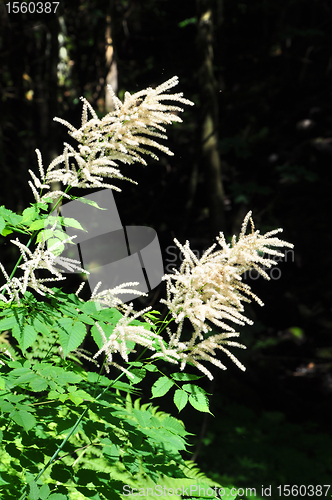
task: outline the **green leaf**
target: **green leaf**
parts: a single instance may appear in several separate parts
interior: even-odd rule
[[[22,219],[21,223],[27,225],[31,223],[38,217],[39,213],[37,208],[33,206],[25,209],[22,214]]]
[[[154,372],[158,371],[158,369],[155,365],[151,364],[147,364],[146,366],[145,364],[145,369],[150,372]]]
[[[97,373],[93,372],[88,372],[87,375],[87,380],[88,382],[93,384],[97,383],[98,385],[107,386],[110,384],[110,380],[106,377]]]
[[[66,356],[72,351],[76,349],[83,341],[87,333],[85,325],[79,321],[74,321],[70,318],[62,318],[57,321],[60,327],[58,330],[60,344],[63,350],[64,356]]]
[[[190,404],[197,410],[203,412],[210,413],[212,414],[209,409],[209,402],[207,397],[206,394],[205,394],[198,392],[194,394],[190,394],[189,399]]]
[[[28,495],[28,500],[38,500],[39,498],[39,489],[35,481],[33,481],[29,483],[30,491]]]
[[[48,485],[49,484],[45,484],[41,486],[39,493],[40,500],[44,500],[48,499],[50,493],[50,489]]]
[[[33,344],[37,337],[37,332],[33,327],[32,325],[26,324],[23,330],[23,334],[21,339],[20,346],[22,349],[24,351]]]
[[[69,388],[69,392],[68,394],[69,398],[73,403],[77,405],[81,404],[84,400],[91,401],[95,400],[94,399],[94,398],[83,390],[79,389],[79,390],[74,386],[73,386]]]
[[[10,375],[11,379],[9,387],[12,388],[18,385],[29,383],[32,379],[36,377],[35,373],[30,369],[28,368],[17,368],[12,371]]]
[[[130,372],[134,377],[135,378],[129,377],[128,378],[133,385],[140,383],[144,378],[146,374],[146,373],[145,369],[129,369]]]
[[[37,376],[32,380],[31,380],[29,384],[32,391],[35,392],[42,392],[46,390],[48,386],[48,381],[43,378],[39,376]]]
[[[188,401],[188,394],[184,391],[180,389],[177,389],[175,392],[173,401],[177,408],[178,408],[179,412],[185,407]]]
[[[171,416],[168,416],[162,420],[162,424],[164,428],[170,431],[176,435],[185,436],[189,433],[185,430],[184,424],[179,420]]]
[[[66,495],[59,493],[54,493],[50,495],[47,499],[48,500],[68,500],[68,497]]]
[[[167,377],[163,376],[158,379],[153,385],[151,389],[152,391],[153,398],[158,397],[164,396],[171,388],[174,384],[174,382]]]
[[[44,218],[42,219],[35,220],[30,224],[29,229],[32,231],[43,229],[45,224],[45,220]]]
[[[61,218],[61,223],[66,227],[71,227],[79,229],[84,231],[86,232],[88,231],[84,229],[78,221],[73,218],[67,218],[63,217],[65,218]]]
[[[98,329],[94,324],[91,329],[91,334],[97,345],[99,349],[103,346],[104,342],[102,338],[101,334]],[[115,325],[113,324],[107,324],[101,321],[98,321],[99,326],[101,327],[105,334],[107,339],[108,339],[113,332]]]
[[[107,210],[107,208],[105,208],[99,207],[99,206],[96,202],[86,198],[82,197],[76,197],[72,195],[71,194],[71,199],[79,201],[85,204],[89,204],[89,205],[101,210]]]
[[[97,314],[98,311],[97,310],[96,303],[91,301],[88,301],[81,305],[80,308],[82,312],[89,315],[93,315]]]
[[[191,374],[182,372],[178,372],[171,375],[171,376],[174,380],[181,381],[185,381],[196,380],[201,378],[203,377],[195,374]]]
[[[0,321],[0,331],[12,329],[17,322],[15,317],[12,313],[11,315],[6,317],[1,320]]]
[[[34,317],[33,320],[33,325],[38,334],[39,332],[47,336],[49,336],[50,331],[48,327],[41,321],[36,317]]]
[[[148,412],[136,409],[133,409],[133,413],[135,416],[138,422],[141,427],[145,427],[149,428],[151,426],[150,422],[151,418],[151,414],[148,413]]]
[[[79,320],[91,326],[95,324],[95,321],[87,315],[83,313],[79,314]]]
[[[6,236],[14,232],[13,231],[13,230],[6,228],[4,230],[3,228],[2,234],[1,232],[2,236]]]
[[[19,426],[23,427],[26,432],[27,432],[31,429],[36,425],[36,420],[34,416],[29,412],[25,410],[20,410],[18,411],[14,410],[10,415],[10,416]]]
[[[0,401],[0,408],[1,412],[8,413],[12,411],[14,411],[15,407],[9,401],[1,400]]]
[[[6,225],[5,219],[0,215],[0,234],[2,234],[2,232],[4,229]]]
[[[205,390],[198,386],[193,384],[184,384],[182,387],[183,390],[191,394],[196,394],[200,393],[205,395],[207,394]]]
[[[17,214],[9,209],[8,209],[3,206],[1,206],[0,209],[0,215],[11,225],[15,226],[21,222],[22,216]]]

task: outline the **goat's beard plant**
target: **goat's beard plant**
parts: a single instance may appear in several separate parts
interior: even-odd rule
[[[153,397],[163,396],[174,386],[174,402],[180,412],[189,401],[199,411],[209,411],[206,392],[192,382],[199,376],[183,372],[187,364],[194,366],[210,379],[214,378],[205,363],[226,369],[215,352],[221,349],[240,369],[245,370],[241,362],[229,351],[229,347],[246,347],[230,339],[240,336],[229,323],[241,325],[253,323],[244,315],[243,303],[252,298],[262,305],[261,301],[242,280],[242,274],[253,269],[268,279],[264,268],[277,264],[273,257],[284,256],[277,248],[294,246],[275,237],[281,228],[262,235],[255,229],[250,211],[245,217],[239,237],[227,243],[222,232],[217,238],[220,249],[216,251],[214,243],[199,260],[190,248],[188,240],[183,246],[175,240],[184,257],[180,270],[163,278],[167,284],[167,299],[162,301],[170,311],[164,320],[159,320],[156,312],[146,308],[138,312],[121,301],[119,295],[133,290],[137,283],[125,283],[117,288],[100,290],[100,282],[86,303],[79,297],[84,281],[75,294],[67,294],[57,287],[50,288],[44,283],[66,279],[62,273],[75,270],[86,273],[78,261],[60,256],[70,240],[60,226],[81,227],[77,221],[49,215],[64,198],[85,202],[68,194],[71,187],[120,189],[104,180],[131,180],[121,175],[119,163],[145,163],[143,155],[157,156],[148,149],[154,147],[169,155],[171,151],[156,140],[167,139],[165,125],[181,121],[178,115],[182,108],[164,101],[193,105],[180,94],[166,93],[179,82],[175,77],[154,89],[150,88],[132,95],[126,92],[123,104],[113,93],[115,110],[100,120],[87,100],[83,99],[82,125],[79,129],[59,118],[54,119],[69,127],[69,133],[78,143],[77,149],[65,142],[63,153],[44,170],[41,153],[37,151],[40,178],[29,170],[33,182],[28,181],[36,201],[20,215],[0,206],[0,229],[3,237],[16,231],[31,236],[26,245],[16,239],[10,241],[19,248],[21,255],[11,274],[0,264],[6,283],[0,287],[0,353],[0,369],[0,440],[5,444],[0,456],[11,472],[2,478],[10,497],[51,498],[54,493],[64,494],[63,498],[105,498],[123,493],[123,484],[138,485],[147,478],[154,484],[167,481],[169,475],[179,487],[193,475],[188,463],[183,462],[179,451],[185,449],[184,430],[177,420],[156,410],[150,405],[131,404],[130,393],[139,394],[134,385],[143,379],[147,370],[160,375],[151,388]],[[11,454],[10,441],[15,441],[20,457],[24,455],[27,447],[40,453],[23,468],[17,467],[18,455]],[[155,366],[159,358],[179,366],[180,371],[167,377]],[[89,330],[97,346],[94,354],[80,348]],[[84,370],[79,363],[81,358],[98,366],[99,374]],[[186,321],[192,326],[191,338],[187,341],[182,331]],[[121,371],[115,380],[101,375],[103,369],[112,376],[115,369]],[[95,469],[95,477],[84,478],[80,471]],[[54,450],[39,444],[47,439],[54,439]],[[38,278],[38,270],[48,270],[52,277]],[[54,182],[62,183],[64,190],[51,190]],[[143,348],[133,361],[129,356],[136,352],[136,345]],[[63,417],[72,421],[67,427],[62,424]],[[129,378],[129,384],[119,380],[124,374]],[[14,276],[18,268],[24,272],[21,277]],[[105,487],[105,470],[110,480]],[[34,251],[29,249],[35,243]]]

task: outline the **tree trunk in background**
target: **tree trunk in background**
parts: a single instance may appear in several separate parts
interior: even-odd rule
[[[213,68],[213,29],[214,25],[213,12],[214,0],[197,0],[197,15],[198,19],[197,30],[197,48],[199,59],[199,71],[198,75],[200,88],[201,110],[201,147],[202,161],[208,194],[211,232],[216,235],[224,229],[224,191],[223,187],[221,162],[218,147],[218,90]],[[221,0],[217,0],[218,11],[217,15],[219,23],[221,22]]]
[[[35,135],[38,149],[42,151],[43,162],[45,170],[53,159],[60,154],[59,147],[56,140],[57,135],[55,130],[56,126],[53,121],[53,117],[57,115],[57,108],[58,78],[57,69],[59,58],[59,43],[58,39],[59,31],[59,24],[57,19],[49,23],[36,28],[35,45],[35,52],[36,56],[32,69],[32,77],[34,84],[34,96],[35,128]],[[51,190],[59,190],[61,187],[59,182],[55,182],[51,184]],[[37,159],[34,164],[37,165]]]
[[[109,13],[106,18],[105,45],[105,55],[107,75],[106,77],[105,100],[105,111],[109,112],[114,110],[114,104],[110,93],[107,88],[107,85],[111,85],[112,88],[115,94],[117,94],[118,88],[118,74],[117,67],[114,50],[114,43],[112,33],[112,23],[111,25],[112,17]]]

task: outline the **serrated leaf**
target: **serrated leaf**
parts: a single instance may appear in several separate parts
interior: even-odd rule
[[[133,377],[128,377],[128,378],[133,385],[140,383],[144,378],[146,373],[145,369],[131,369],[129,370]]]
[[[151,418],[151,414],[148,413],[148,412],[136,409],[133,409],[133,414],[136,418],[140,426],[145,428],[145,427],[149,428],[151,426],[150,422]]]
[[[61,326],[58,330],[60,344],[63,350],[64,356],[66,356],[72,351],[76,349],[83,341],[87,333],[85,325],[79,321],[74,321],[70,318],[61,318],[56,322]]]
[[[11,210],[6,208],[3,206],[1,206],[0,209],[0,215],[10,224],[14,226],[15,226],[20,223],[21,219],[22,221],[22,216],[18,214],[17,214]]]
[[[92,318],[87,315],[83,313],[82,313],[78,315],[79,319],[79,320],[89,325],[94,325],[95,323],[95,322]]]
[[[36,331],[41,333],[45,335],[49,335],[49,328],[41,321],[38,318],[34,317],[33,320],[33,325]]]
[[[163,376],[158,379],[153,385],[151,389],[152,391],[152,398],[164,396],[171,388],[174,384],[174,382],[167,377]]]
[[[12,328],[16,325],[17,322],[16,319],[14,315],[10,315],[0,320],[0,331],[13,329]]]
[[[144,367],[147,371],[152,372],[158,371],[158,369],[155,365],[151,364],[146,364],[148,365],[144,365],[146,366]]]
[[[34,343],[37,337],[37,332],[33,327],[32,325],[26,324],[25,326],[24,324],[23,332],[20,344],[21,349],[24,351]]]
[[[36,420],[34,416],[29,412],[25,410],[21,410],[17,411],[16,410],[11,413],[10,412],[10,416],[19,426],[23,427],[26,432],[27,432],[31,429],[36,425]]]
[[[81,305],[80,308],[81,311],[86,314],[93,315],[97,313],[98,312],[97,310],[96,303],[91,301],[88,301]]]
[[[103,322],[104,321],[108,322],[114,325],[116,325],[118,322],[123,316],[119,311],[114,308],[111,308],[107,309],[103,309],[97,312],[98,321],[100,318]],[[133,323],[132,321],[131,324]]]
[[[26,225],[33,222],[36,218],[38,215],[38,209],[37,211],[36,207],[29,207],[24,210],[22,214],[22,219],[21,223]]]
[[[16,323],[12,329],[12,334],[14,338],[18,341],[19,345],[21,344],[21,338],[23,331],[23,329],[20,324],[16,322]]]
[[[84,231],[87,232],[76,219],[63,217],[61,220],[61,223],[66,227],[71,227],[79,229]]]
[[[63,252],[65,248],[64,244],[60,244],[55,248],[51,248],[54,246],[59,243],[59,239],[55,238],[50,238],[48,241],[48,248],[56,257],[60,256]]]
[[[186,405],[188,401],[188,394],[184,391],[180,389],[177,389],[175,392],[173,400],[175,404],[179,411],[180,412]]]
[[[74,404],[78,406],[79,405],[83,402],[84,398],[77,394],[73,393],[69,393],[67,396]],[[62,397],[58,398],[61,399],[61,398]]]
[[[200,393],[205,395],[207,394],[205,390],[202,388],[196,385],[192,384],[184,384],[181,389],[191,394],[196,394]]]
[[[211,413],[209,409],[209,404],[207,396],[205,394],[196,392],[198,393],[194,394],[190,394],[189,399],[190,404],[197,410],[201,412]]]
[[[23,384],[28,383],[36,377],[35,373],[31,370],[28,368],[17,368],[19,369],[14,369],[11,373],[11,377],[12,379],[10,383],[9,381],[10,387],[11,388]],[[12,377],[18,377],[14,379]]]
[[[48,381],[43,378],[39,376],[37,376],[32,380],[31,380],[29,384],[32,391],[35,392],[42,392],[46,390],[48,386]]]
[[[189,434],[185,429],[184,424],[179,420],[174,417],[170,416],[168,416],[162,420],[162,424],[164,428],[170,431],[176,435],[183,436],[187,436],[185,435]]]
[[[30,224],[29,228],[31,231],[40,230],[38,229],[43,229],[45,225],[45,219],[37,219],[39,220],[35,220]]]

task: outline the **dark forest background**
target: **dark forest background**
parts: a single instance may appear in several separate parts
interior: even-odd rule
[[[251,280],[253,291],[266,302],[264,309],[251,303],[246,309],[255,326],[241,329],[242,339],[249,349],[235,353],[248,369],[242,373],[226,358],[227,372],[214,371],[214,382],[202,384],[213,396],[211,406],[214,417],[185,410],[180,414],[192,436],[192,455],[202,469],[224,485],[255,487],[274,485],[274,496],[278,484],[329,484],[332,475],[331,430],[332,388],[331,248],[332,136],[332,6],[329,0],[180,0],[60,0],[56,14],[9,14],[7,5],[0,5],[0,169],[0,204],[19,212],[34,201],[28,183],[28,168],[38,171],[34,148],[41,149],[45,165],[62,152],[62,142],[70,141],[65,128],[51,120],[55,115],[79,126],[81,110],[80,96],[85,96],[102,116],[111,107],[104,88],[110,82],[118,95],[157,85],[177,74],[181,82],[175,90],[197,104],[184,110],[183,123],[171,126],[167,145],[176,154],[171,158],[160,153],[160,162],[149,161],[147,168],[139,165],[123,167],[123,173],[139,182],[137,186],[122,181],[122,193],[114,194],[123,225],[146,225],[157,230],[166,266],[173,263],[173,238],[191,241],[191,247],[200,253],[210,245],[220,230],[229,236],[239,232],[244,215],[251,209],[257,227],[263,232],[279,227],[285,228],[282,237],[296,246],[267,283],[263,278]],[[2,238],[0,245],[1,261],[10,270],[16,261],[16,249]],[[156,307],[165,290],[161,284],[148,299]],[[171,400],[163,409],[176,412]]]

